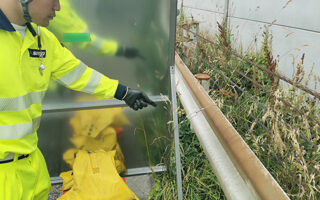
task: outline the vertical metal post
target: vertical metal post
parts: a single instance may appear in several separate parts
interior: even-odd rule
[[[177,115],[177,106],[176,93],[175,72],[175,65],[174,67],[175,60],[175,56],[176,34],[176,29],[177,7],[177,0],[170,0],[170,34],[169,41],[170,45],[169,50],[170,54],[169,55],[168,66],[170,66],[171,84],[171,94],[172,106],[172,110],[174,125],[174,134],[175,150],[176,168],[177,180],[177,184],[178,200],[183,200],[182,189],[181,167],[180,153],[179,138],[178,120]]]
[[[199,41],[199,23],[198,22],[194,24],[195,26],[195,33],[196,33],[194,37],[195,37],[195,55],[196,57],[199,51],[198,45]]]
[[[174,65],[175,60],[175,56],[176,38],[176,30],[177,12],[177,0],[170,0],[170,24],[169,41],[169,55],[168,66],[170,66]]]
[[[228,23],[229,11],[229,2],[230,4],[229,0],[225,0],[224,11],[224,23],[225,27],[228,27]]]
[[[180,151],[179,132],[178,122],[177,111],[177,103],[176,92],[175,73],[175,66],[171,66],[170,68],[171,82],[172,104],[172,110],[174,126],[174,139],[175,151],[176,169],[178,198],[178,200],[182,200],[183,199],[182,188],[181,166]]]
[[[199,23],[196,23],[196,33],[195,38],[196,42],[195,40],[196,44],[196,49],[198,49],[199,35]]]

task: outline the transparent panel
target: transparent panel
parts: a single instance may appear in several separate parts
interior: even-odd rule
[[[101,0],[61,0],[61,11],[57,13],[57,17],[50,23],[49,30],[55,33],[62,43],[73,52],[75,56],[81,59],[84,63],[97,70],[109,77],[118,80],[123,84],[133,88],[139,88],[152,95],[168,94],[169,86],[168,82],[169,74],[169,48],[170,14],[170,0],[123,0],[119,1]],[[52,84],[50,88],[55,88],[48,91],[46,102],[60,102],[73,101],[77,92],[71,91],[61,86]],[[129,58],[122,56],[114,56],[115,50],[114,44],[127,49],[128,47],[137,49],[139,53],[137,57],[133,58]],[[106,41],[105,46],[101,48],[101,41]],[[83,34],[83,32],[90,33],[90,38]],[[97,53],[99,48],[103,53]]]
[[[119,1],[103,0],[61,0],[61,11],[57,13],[57,17],[51,22],[49,28],[67,48],[71,50],[75,56],[91,67],[111,78],[119,80],[123,84],[133,88],[139,88],[151,96],[157,96],[161,95],[170,96],[170,66],[173,62],[174,54],[174,34],[176,16],[172,16],[170,9],[176,8],[176,1],[170,0],[123,0]],[[122,115],[128,120],[129,124],[123,124],[116,126],[109,123],[111,117],[114,124],[121,122],[122,118],[112,118],[113,109],[84,110],[80,111],[44,113],[39,131],[39,146],[46,158],[49,171],[51,176],[57,176],[62,172],[70,169],[62,158],[65,152],[68,158],[72,157],[72,148],[85,149],[100,145],[100,143],[78,135],[89,135],[98,127],[111,127],[110,132],[116,131],[117,140],[123,153],[125,165],[129,169],[157,165],[161,160],[170,140],[169,135],[168,121],[172,121],[169,106],[164,103],[159,103],[157,108],[148,108],[142,111],[136,112],[128,108],[123,109]],[[93,100],[97,100],[89,95],[78,92],[72,91],[52,82],[46,95],[44,102],[47,107],[73,102],[84,101],[94,104]],[[138,53],[136,57],[120,56],[115,52],[121,49],[135,48]],[[115,135],[108,139],[99,135],[94,137],[108,142],[102,147],[107,149]],[[88,145],[82,143],[89,141]]]
[[[61,171],[70,170],[63,158],[63,155],[70,157],[70,155],[67,151],[74,148],[92,151],[97,149],[114,150],[119,151],[115,148],[113,139],[109,134],[115,131],[114,134],[124,156],[124,162],[127,168],[137,168],[149,166],[153,166],[159,164],[169,140],[168,136],[167,119],[168,119],[166,105],[161,102],[156,109],[148,108],[140,112],[136,112],[128,108],[113,108],[90,110],[86,110],[71,112],[48,113],[43,115],[39,132],[39,147],[46,158],[50,176],[58,176]],[[101,135],[102,132],[107,132],[106,136]]]

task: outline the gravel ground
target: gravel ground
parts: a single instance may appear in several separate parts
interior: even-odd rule
[[[49,194],[48,200],[55,200],[62,195],[62,191],[60,191],[60,188],[63,186],[60,184],[56,185],[52,185],[52,192],[50,193]]]

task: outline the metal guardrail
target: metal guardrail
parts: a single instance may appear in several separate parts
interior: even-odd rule
[[[274,199],[281,200],[290,199],[287,195],[255,155],[219,109],[182,61],[178,55],[176,55],[176,77],[177,91],[181,101],[186,111],[194,129],[203,147],[212,167],[215,172],[224,191],[228,199],[233,199],[240,200],[244,199],[249,200],[253,199],[274,200]]]

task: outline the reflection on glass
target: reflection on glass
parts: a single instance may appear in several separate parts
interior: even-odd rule
[[[55,33],[61,42],[86,64],[113,79],[117,79],[122,83],[132,88],[140,88],[145,91],[150,95],[168,94],[169,46],[170,0],[143,0],[137,1],[127,0],[123,1],[95,0],[86,1],[82,0],[61,0],[61,11],[57,12],[57,16],[50,24],[49,29]],[[73,101],[77,92],[72,92],[52,82],[45,102],[59,101]],[[122,55],[117,51],[121,52],[125,49],[134,49],[139,53],[132,57]],[[86,37],[89,33],[90,38]]]
[[[102,0],[61,0],[61,11],[57,12],[57,16],[48,27],[66,47],[70,49],[78,58],[91,67],[111,78],[117,79],[123,84],[133,88],[139,88],[149,95],[169,95],[169,37],[170,13],[170,0],[122,0],[118,1]],[[170,118],[167,105],[159,104],[157,108],[148,108],[142,111],[136,112],[126,108],[104,109],[44,114],[39,131],[39,146],[46,158],[49,171],[51,176],[58,176],[61,171],[70,170],[62,156],[70,165],[73,161],[72,155],[78,149],[90,149],[98,147],[118,150],[120,169],[143,167],[159,164],[169,140],[168,135],[169,131],[167,125]],[[52,82],[49,87],[44,104],[58,104],[68,102],[97,100],[89,95],[78,92],[72,91]],[[123,53],[125,49],[129,49],[134,56]],[[114,112],[118,112],[118,116],[123,116],[118,119]],[[121,151],[124,157],[121,162]]]
[[[39,131],[40,148],[47,159],[48,168],[51,176],[58,176],[60,172],[69,170],[74,160],[75,153],[80,149],[89,151],[93,151],[99,149],[103,149],[106,151],[115,150],[117,153],[116,161],[119,172],[125,173],[125,168],[136,168],[156,165],[160,163],[169,140],[168,135],[167,121],[168,117],[166,105],[159,104],[157,108],[148,108],[140,112],[136,112],[127,108],[115,108],[88,110],[72,112],[62,112],[58,113],[44,114]]]
[[[69,140],[73,145],[73,147],[66,150],[63,154],[63,158],[70,168],[72,169],[75,158],[75,156],[80,150],[84,150],[88,152],[94,152],[98,150],[111,151],[115,151],[115,157],[114,157],[116,169],[117,169],[118,173],[126,173],[126,168],[124,162],[124,157],[121,149],[118,143],[118,138],[120,139],[122,137],[123,127],[130,124],[128,120],[123,113],[123,108],[108,108],[110,109],[89,110],[79,111],[75,112],[73,116],[69,119],[69,124],[72,129],[72,134]]]

